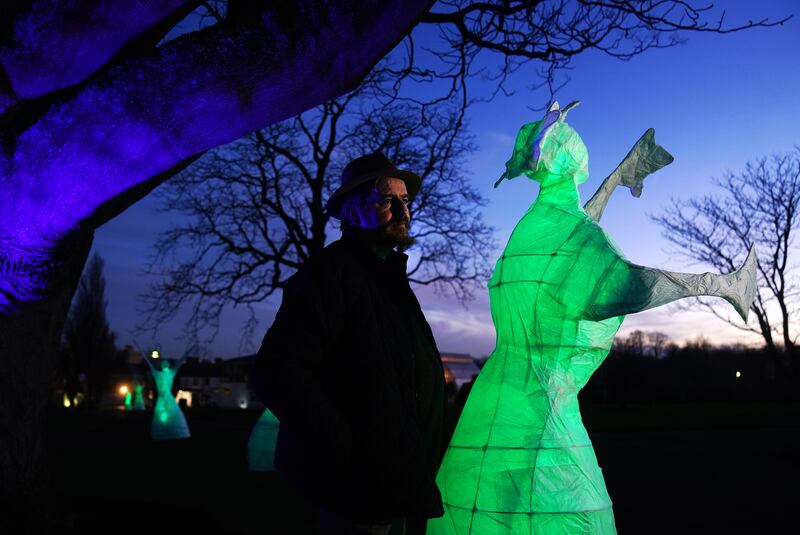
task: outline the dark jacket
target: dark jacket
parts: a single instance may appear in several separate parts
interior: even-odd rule
[[[385,263],[356,237],[345,237],[327,247],[298,271],[287,283],[280,308],[259,349],[254,372],[254,385],[259,396],[281,422],[275,460],[277,469],[323,505],[337,511],[380,520],[409,516],[434,517],[443,515],[441,496],[433,479],[445,448],[443,444],[437,459],[429,459],[420,416],[415,400],[417,387],[414,377],[415,357],[410,322],[418,319],[440,362],[434,338],[406,278],[406,255],[392,251]]]

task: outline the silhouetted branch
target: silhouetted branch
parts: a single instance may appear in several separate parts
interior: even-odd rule
[[[498,91],[507,91],[504,85],[507,77],[529,62],[538,65],[541,81],[532,83],[533,87],[547,86],[551,97],[561,86],[555,82],[556,73],[568,67],[572,58],[589,50],[595,50],[622,60],[627,60],[650,49],[670,47],[682,42],[682,34],[696,32],[725,34],[754,28],[780,25],[789,20],[791,15],[773,22],[765,18],[740,24],[726,25],[724,10],[715,21],[713,4],[697,7],[694,2],[678,0],[493,0],[485,1],[463,0],[440,0],[421,22],[439,25],[443,46],[433,51],[442,61],[434,76],[450,79],[455,86],[460,76],[480,76],[494,80]],[[501,67],[489,72],[475,67],[477,57],[484,52],[500,56]]]
[[[755,243],[758,255],[758,273],[759,289],[752,309],[756,316],[758,328],[743,326],[736,320],[718,312],[712,304],[704,300],[694,301],[722,320],[741,329],[760,333],[771,350],[776,348],[772,333],[780,335],[787,351],[793,350],[795,337],[790,334],[792,300],[797,297],[798,288],[790,259],[795,231],[800,223],[800,147],[792,152],[748,163],[740,174],[728,173],[714,183],[722,190],[719,196],[710,195],[687,201],[673,200],[663,214],[652,219],[662,227],[664,237],[678,247],[678,253],[691,261],[710,265],[723,272],[734,271],[746,254],[751,243]],[[770,321],[770,313],[779,315],[779,322]]]

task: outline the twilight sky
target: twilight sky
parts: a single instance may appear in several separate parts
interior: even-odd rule
[[[800,140],[800,4],[793,0],[771,0],[756,3],[745,0],[717,1],[729,26],[768,17],[773,21],[792,14],[796,15],[781,27],[757,29],[727,35],[685,34],[686,43],[672,48],[650,51],[625,63],[593,52],[578,57],[567,74],[571,80],[556,96],[562,105],[577,99],[583,103],[567,119],[587,143],[590,160],[590,178],[580,189],[585,201],[648,127],[655,128],[657,141],[675,156],[674,163],[647,179],[642,197],[635,199],[624,188],[615,193],[604,214],[602,225],[632,262],[664,269],[703,272],[705,266],[687,264],[660,235],[660,229],[647,216],[660,213],[671,197],[687,198],[714,191],[711,179],[727,171],[740,171],[747,161],[791,150]],[[142,273],[158,233],[171,226],[170,214],[154,213],[155,199],[148,197],[96,231],[93,249],[106,260],[108,318],[121,346],[134,341],[144,347],[160,342],[167,356],[182,353],[181,317],[163,326],[155,336],[131,334],[139,318],[137,296],[145,292],[150,279]],[[497,229],[496,238],[501,251],[513,227],[537,195],[537,184],[523,178],[504,182],[497,190],[492,187],[511,152],[516,132],[523,123],[541,118],[527,107],[542,107],[545,95],[527,90],[529,82],[521,71],[512,82],[516,94],[472,107],[469,117],[478,149],[469,160],[469,178],[491,202],[484,213],[486,221]],[[435,295],[428,287],[415,289],[441,350],[481,356],[491,354],[495,336],[485,291],[466,307],[453,299]],[[702,336],[716,343],[758,342],[758,338],[728,326],[705,313],[676,311],[669,306],[626,317],[619,334],[624,335],[634,329],[663,331],[677,342]],[[222,319],[219,335],[206,350],[208,357],[230,357],[257,350],[260,333],[250,347],[240,348],[240,333],[246,312],[231,308]],[[271,323],[280,300],[280,295],[257,307],[262,334]],[[473,92],[489,90],[477,84]]]

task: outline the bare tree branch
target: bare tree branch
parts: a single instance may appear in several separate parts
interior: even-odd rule
[[[696,7],[693,2],[681,0],[491,0],[485,1],[463,0],[440,0],[421,21],[439,26],[443,46],[431,51],[442,63],[431,76],[450,79],[454,85],[449,94],[454,94],[460,76],[479,76],[497,81],[497,91],[506,92],[504,84],[508,76],[530,61],[537,64],[542,81],[532,87],[548,86],[551,98],[560,87],[555,78],[557,73],[569,67],[572,58],[588,50],[596,50],[625,61],[650,49],[674,46],[682,42],[684,34],[693,32],[730,33],[753,28],[780,25],[789,20],[791,15],[776,21],[765,19],[734,25],[724,24],[725,11],[714,21],[713,5]],[[476,67],[476,59],[482,52],[499,55],[501,67],[491,72]]]
[[[717,310],[713,303],[700,299],[693,302],[720,319],[738,328],[761,334],[768,348],[774,351],[778,348],[772,335],[779,335],[786,352],[794,351],[796,337],[791,334],[792,313],[799,289],[790,258],[794,242],[794,232],[800,223],[800,147],[792,152],[748,163],[742,173],[727,173],[714,183],[722,190],[718,196],[710,195],[688,201],[674,200],[661,215],[651,218],[663,228],[663,236],[678,248],[678,253],[691,261],[710,265],[724,272],[733,271],[746,254],[751,243],[755,243],[758,254],[758,273],[759,289],[752,307],[758,327],[744,325]],[[777,315],[778,321],[771,321],[771,315]]]

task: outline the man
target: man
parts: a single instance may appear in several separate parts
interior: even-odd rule
[[[412,172],[397,169],[384,154],[376,153],[355,159],[346,166],[341,177],[341,186],[328,198],[327,211],[342,222],[342,237],[309,261],[288,281],[279,311],[258,352],[254,374],[257,393],[281,422],[275,460],[277,469],[309,495],[319,506],[321,533],[424,533],[426,519],[443,515],[441,497],[434,479],[445,448],[443,423],[445,400],[442,362],[430,329],[406,278],[406,255],[394,250],[411,246],[409,204],[420,190],[421,178]]]

